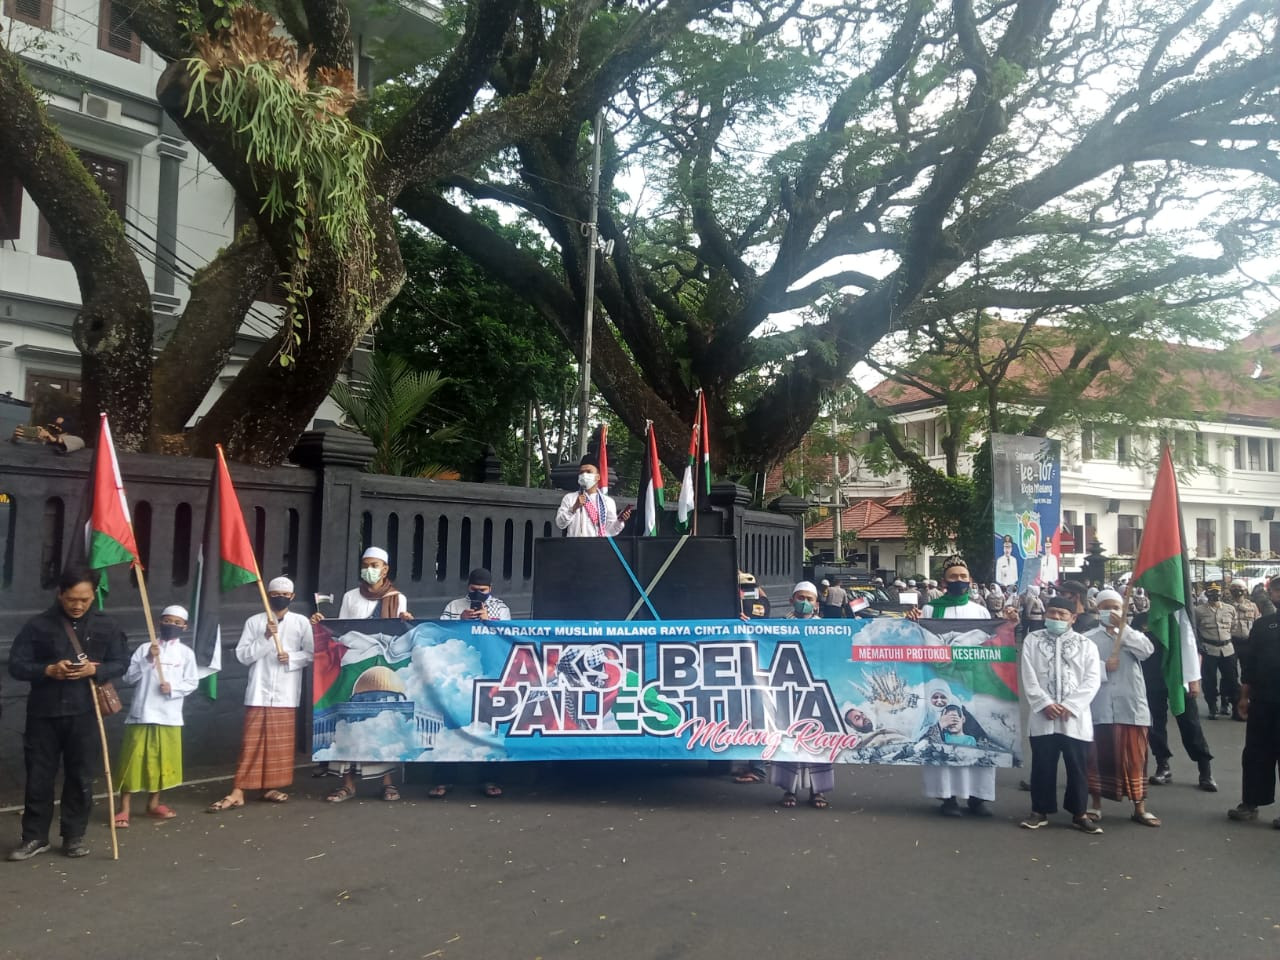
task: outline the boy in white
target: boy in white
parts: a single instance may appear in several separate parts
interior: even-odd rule
[[[115,820],[116,828],[128,828],[130,818],[130,795],[136,792],[148,792],[147,816],[156,819],[172,819],[177,814],[159,800],[161,791],[179,786],[183,778],[182,748],[183,706],[185,697],[194,691],[198,683],[197,668],[194,652],[180,641],[180,636],[187,626],[188,614],[185,608],[175,605],[165,608],[161,615],[158,640],[138,647],[121,682],[126,685],[137,685],[126,721],[117,776],[121,797]]]
[[[567,532],[569,537],[588,537],[615,536],[621,533],[632,511],[632,506],[627,506],[620,516],[613,499],[599,490],[599,467],[589,455],[581,460],[579,471],[579,492],[566,494],[557,512],[555,520],[557,527]]]
[[[245,695],[246,712],[241,751],[231,793],[207,808],[213,814],[244,806],[246,789],[261,789],[264,802],[284,803],[290,796],[278,788],[292,783],[295,747],[294,724],[302,686],[302,672],[314,657],[313,628],[307,617],[287,611],[295,595],[292,580],[278,576],[267,585],[268,601],[276,623],[272,623],[265,612],[248,618],[235,652],[237,659],[250,668]]]
[[[1067,775],[1063,806],[1072,814],[1074,826],[1089,834],[1101,834],[1103,829],[1086,815],[1088,799],[1087,761],[1093,734],[1090,706],[1101,685],[1101,663],[1096,644],[1071,629],[1076,617],[1073,601],[1057,596],[1046,603],[1045,629],[1032,632],[1024,640],[1019,676],[1030,707],[1029,734],[1032,755],[1031,782],[1032,814],[1019,825],[1032,830],[1048,824],[1048,815],[1057,811],[1056,793],[1058,760],[1061,755]]]

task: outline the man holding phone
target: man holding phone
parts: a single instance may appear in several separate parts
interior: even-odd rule
[[[130,664],[126,636],[111,619],[93,609],[98,574],[85,568],[67,568],[59,577],[57,603],[22,626],[11,647],[9,670],[13,678],[31,683],[23,742],[26,776],[21,844],[8,854],[9,861],[24,861],[48,850],[54,810],[54,788],[59,766],[63,772],[61,815],[62,852],[73,859],[90,853],[83,840],[91,811],[94,768],[102,762],[95,712],[93,683],[120,679]],[[77,642],[84,658],[76,651]]]
[[[468,575],[468,594],[449,602],[444,609],[440,619],[445,620],[511,620],[511,615],[508,606],[492,594],[492,574],[487,568],[475,568]]]

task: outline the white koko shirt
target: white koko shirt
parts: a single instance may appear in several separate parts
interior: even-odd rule
[[[250,668],[244,702],[246,706],[296,708],[300,701],[302,672],[314,657],[313,629],[308,617],[288,611],[280,618],[279,633],[282,647],[288,655],[288,664],[278,662],[275,642],[267,633],[267,616],[265,612],[247,619],[235,653],[238,660]]]

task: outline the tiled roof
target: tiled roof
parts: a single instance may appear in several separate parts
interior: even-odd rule
[[[891,513],[882,518],[859,532],[858,539],[863,540],[907,540],[907,530],[905,518],[900,513]]]
[[[890,512],[887,507],[872,499],[865,499],[843,509],[841,513],[841,527],[844,532],[859,531],[887,516]],[[834,516],[829,514],[806,529],[804,539],[829,540],[834,538]]]

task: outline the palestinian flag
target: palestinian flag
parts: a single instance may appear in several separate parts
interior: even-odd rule
[[[100,414],[99,438],[94,450],[87,490],[81,509],[79,528],[83,530],[83,537],[72,537],[67,559],[68,566],[82,563],[94,570],[104,571],[109,566],[138,563],[139,556],[121,476],[106,414]],[[109,588],[105,572],[101,576],[97,592],[100,607]]]
[[[599,477],[598,486],[601,493],[607,496],[609,489],[609,481],[607,451],[607,424],[601,424],[599,429],[598,462]]]
[[[219,615],[221,594],[236,587],[256,582],[259,578],[258,568],[239,503],[229,475],[222,449],[219,444],[210,482],[203,531],[191,604],[192,620],[191,626],[198,671],[203,680],[202,689],[212,700],[217,698],[216,674],[221,668],[221,639]]]
[[[701,420],[703,408],[701,389],[698,393],[698,407],[691,433],[687,461],[682,480],[677,503],[677,527],[682,532],[688,532],[697,503],[697,495],[695,491],[694,474],[698,459],[698,451],[701,438]]]
[[[639,492],[640,502],[636,505],[642,521],[635,527],[636,535],[656,536],[658,532],[659,519],[665,506],[665,499],[660,460],[657,452],[656,439],[652,422],[646,421],[646,453],[641,465]]]
[[[1150,603],[1146,632],[1163,651],[1163,669],[1170,709],[1177,716],[1186,709],[1182,650],[1195,648],[1190,605],[1193,596],[1175,472],[1167,445],[1163,451],[1129,588],[1141,587],[1146,590]]]

